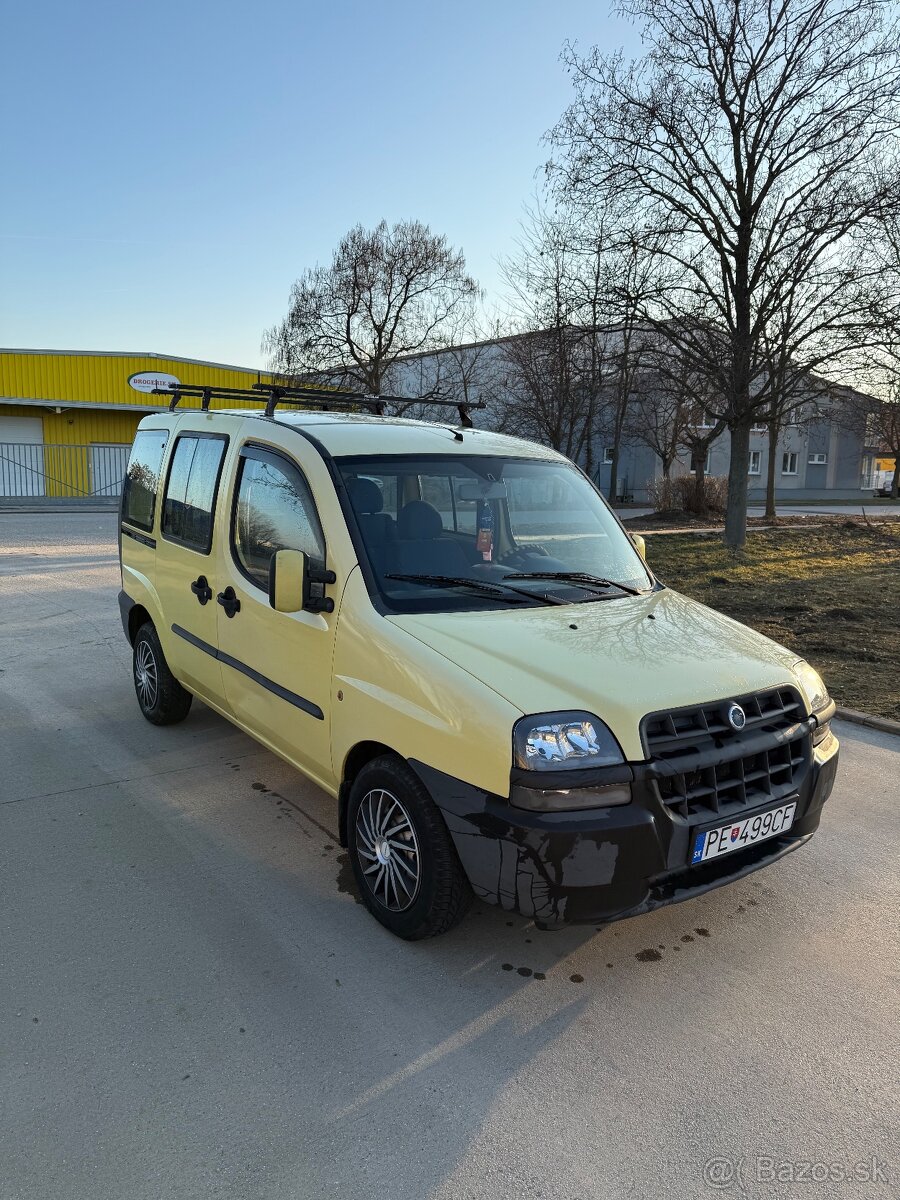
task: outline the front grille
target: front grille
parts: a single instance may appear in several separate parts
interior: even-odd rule
[[[810,763],[810,741],[803,704],[794,689],[783,688],[688,708],[650,714],[643,719],[641,730],[645,751],[652,764],[661,800],[674,812],[687,819],[731,814],[779,799],[797,791]],[[735,702],[745,711],[746,723],[742,729],[734,730],[726,715]]]

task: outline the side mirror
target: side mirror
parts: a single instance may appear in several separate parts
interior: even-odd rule
[[[643,560],[646,561],[646,545],[645,540],[640,534],[631,534],[631,538],[634,545]]]
[[[283,549],[276,552],[270,560],[269,573],[269,602],[271,607],[280,612],[289,613],[300,611],[304,606],[307,584],[307,567],[305,552],[288,549]]]
[[[292,613],[304,610],[314,612],[333,612],[335,602],[324,594],[326,584],[333,584],[336,579],[334,571],[321,569],[311,564],[305,552],[289,549],[281,549],[271,557],[269,569],[269,601],[272,608],[279,612]]]

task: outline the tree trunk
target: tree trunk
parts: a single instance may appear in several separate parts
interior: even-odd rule
[[[776,475],[778,440],[778,423],[771,420],[768,425],[769,450],[767,468],[765,511],[765,517],[772,520],[776,519],[775,483]]]
[[[895,455],[895,465],[892,482],[891,495],[892,499],[897,499],[900,492],[900,451]]]
[[[694,508],[697,513],[705,512],[707,508],[705,489],[705,469],[708,447],[702,453],[694,452],[691,465],[694,475],[694,491],[695,501]]]
[[[749,445],[752,416],[746,412],[731,427],[731,444],[728,483],[728,492],[725,522],[724,543],[730,550],[738,551],[744,546],[746,539]]]

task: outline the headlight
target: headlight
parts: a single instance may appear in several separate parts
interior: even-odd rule
[[[624,756],[613,734],[605,724],[593,715],[578,711],[543,714],[524,717],[516,723],[513,733],[516,764],[519,768],[530,771],[552,771],[606,766],[624,763]]]
[[[811,710],[814,714],[828,707],[831,703],[831,699],[821,676],[806,662],[802,660],[795,664],[793,669]]]

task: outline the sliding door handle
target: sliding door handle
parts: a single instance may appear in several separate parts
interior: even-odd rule
[[[201,605],[204,605],[212,599],[213,593],[204,574],[200,575],[190,586],[192,591],[195,595]]]
[[[234,591],[233,587],[229,586],[222,592],[218,593],[216,598],[218,603],[224,608],[227,618],[232,618],[236,613],[240,611],[241,604]]]

